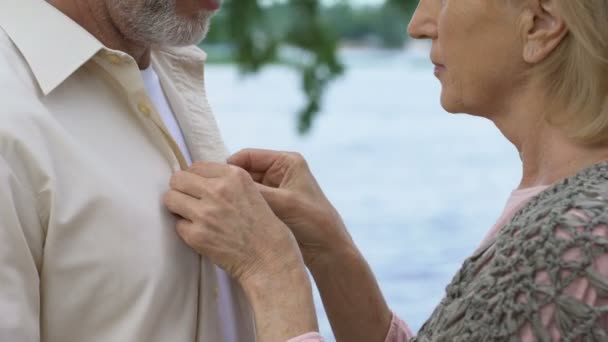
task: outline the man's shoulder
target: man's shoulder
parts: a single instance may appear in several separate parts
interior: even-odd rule
[[[3,103],[6,97],[21,96],[40,97],[38,86],[27,62],[7,33],[0,26],[0,90],[1,88],[0,97]]]
[[[0,26],[0,103],[2,107],[0,111],[0,153],[7,144],[11,145],[15,141],[34,138],[31,132],[35,132],[36,126],[40,124],[44,111],[42,103],[42,95],[28,64],[5,31]]]

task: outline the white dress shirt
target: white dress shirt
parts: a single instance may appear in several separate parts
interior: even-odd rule
[[[218,302],[218,279],[215,266],[191,250],[175,233],[175,219],[164,207],[162,200],[172,173],[188,166],[186,155],[146,91],[140,70],[133,58],[121,52],[108,49],[81,27],[43,0],[0,0],[0,342],[233,342],[223,337]],[[205,54],[195,47],[157,49],[152,52],[152,64],[183,135],[185,145],[194,160],[225,161],[226,151],[205,95],[203,65]],[[239,287],[231,282],[222,287],[232,297],[236,340],[246,342],[255,340],[254,324],[248,303]]]
[[[163,91],[160,80],[153,67],[151,66],[146,69],[141,71],[144,85],[149,96],[157,111],[172,137],[175,139],[188,164],[192,165],[192,159],[183,134],[178,122]],[[216,271],[218,282],[218,308],[221,321],[222,333],[225,342],[238,342],[236,334],[234,303],[230,289],[230,279],[226,273],[218,267]]]

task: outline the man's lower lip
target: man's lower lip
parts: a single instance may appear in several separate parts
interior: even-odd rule
[[[201,0],[202,6],[207,10],[214,11],[219,9],[221,4],[221,0]]]

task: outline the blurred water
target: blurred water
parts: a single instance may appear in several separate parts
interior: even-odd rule
[[[476,247],[499,214],[510,191],[516,186],[519,174],[519,161],[514,149],[489,121],[462,115],[447,114],[441,109],[438,99],[440,87],[432,72],[432,67],[420,53],[349,52],[346,57],[349,68],[348,73],[332,87],[327,96],[323,112],[309,136],[301,137],[296,134],[294,114],[303,104],[297,75],[282,67],[272,67],[258,76],[242,78],[232,66],[210,66],[207,70],[207,86],[209,95],[227,144],[232,151],[247,147],[255,147],[298,151],[305,155],[326,193],[341,213],[358,245],[374,270],[390,306],[417,331],[441,298],[445,287],[462,262]],[[330,341],[334,340],[317,297],[322,334]]]

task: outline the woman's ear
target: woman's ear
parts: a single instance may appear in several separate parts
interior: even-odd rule
[[[540,63],[548,57],[560,44],[569,32],[566,24],[558,10],[555,0],[530,0],[523,10],[520,20],[522,39],[523,37],[523,58],[527,63],[534,64]]]

